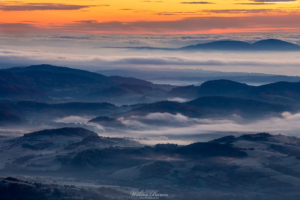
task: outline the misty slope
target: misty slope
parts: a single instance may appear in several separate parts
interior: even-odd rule
[[[0,83],[0,98],[15,99],[13,98],[17,99],[21,98],[22,99],[39,99],[44,98],[42,97],[46,95],[46,92],[38,89],[32,88],[27,87],[15,84],[9,83]]]
[[[161,155],[185,158],[190,159],[201,158],[205,158],[209,157],[212,158],[217,157],[240,158],[247,157],[247,154],[244,152],[225,144],[209,143],[202,143],[195,143],[185,146],[181,147],[175,146],[169,149],[167,144],[156,145],[154,148],[148,147],[136,149],[112,149],[90,150],[85,151],[81,152],[74,157],[70,162],[71,166],[77,167],[84,168],[88,169],[89,164],[90,165],[96,168],[113,168],[120,169],[134,166],[147,163],[148,161],[140,158],[145,158],[154,159],[155,156],[163,156]]]
[[[0,138],[0,169],[7,168],[7,169],[20,170],[28,169],[40,171],[47,170],[58,170],[62,167],[66,160],[69,160],[77,154],[76,152],[80,152],[89,149],[99,149],[108,148],[114,146],[122,147],[123,146],[136,146],[140,145],[136,141],[131,141],[121,138],[102,137],[92,131],[78,127],[64,127],[66,128],[52,129],[47,129],[26,134],[22,137],[10,138]],[[13,163],[9,161],[13,159]]]
[[[105,78],[104,80],[100,79],[95,79],[82,75],[69,73],[69,74],[38,71],[24,71],[26,72],[22,72],[14,73],[18,76],[19,80],[23,86],[32,87],[36,87],[41,89],[62,88],[68,88],[77,87],[81,86],[81,87],[89,85],[95,84],[95,86],[107,86],[112,85],[114,84],[110,80]]]
[[[267,200],[285,196],[287,191],[294,197],[299,196],[300,176],[299,168],[300,164],[300,138],[281,135],[272,135],[267,133],[249,134],[238,136],[227,136],[206,142],[195,142],[191,144],[182,146],[175,144],[158,144],[154,146],[145,146],[123,138],[109,138],[90,135],[90,131],[76,128],[67,128],[67,135],[60,129],[48,131],[40,131],[39,134],[33,133],[34,137],[6,138],[0,138],[0,166],[3,172],[17,173],[26,175],[30,174],[38,176],[45,174],[51,176],[51,183],[55,176],[60,176],[78,177],[81,181],[89,180],[89,185],[93,181],[99,185],[96,180],[104,180],[106,185],[126,186],[133,188],[149,188],[155,190],[161,190],[180,194],[183,190],[198,199],[201,191],[218,194],[218,200],[225,191],[231,198],[237,196],[241,199],[240,195],[248,195],[256,200],[259,195],[263,195]],[[74,133],[74,129],[78,130],[80,134]]]
[[[100,74],[82,70],[65,67],[60,67],[49,65],[44,64],[42,65],[37,65],[26,67],[18,67],[6,69],[2,70],[1,73],[7,73],[2,76],[0,80],[5,80],[4,76],[8,75],[15,77],[15,79],[11,78],[8,79],[8,82],[16,82],[20,79],[18,83],[29,84],[33,84],[38,87],[48,86],[51,87],[69,87],[81,85],[86,84],[97,84],[105,86],[109,86],[122,84],[137,85],[154,86],[154,84],[150,82],[135,78],[128,77],[114,76],[108,77]],[[37,77],[40,76],[40,78]]]
[[[258,101],[254,100],[238,98],[234,97],[216,96],[207,96],[205,97],[201,97],[192,101],[186,102],[186,104],[206,109],[214,110],[215,111],[222,112],[225,114],[237,114],[243,117],[261,117],[272,114],[276,113],[280,114],[285,111],[293,111],[295,110],[291,107],[278,104],[272,104]]]
[[[299,51],[300,50],[300,46],[295,44],[280,40],[274,39],[267,39],[265,40],[261,40],[256,42],[252,44],[256,49],[263,50],[273,51],[276,50],[280,50],[284,51],[295,50]]]
[[[252,45],[246,42],[238,41],[213,41],[215,42],[206,43],[202,44],[192,45],[180,48],[182,50],[251,50],[253,49]]]
[[[119,84],[137,85],[144,86],[154,86],[154,84],[150,82],[135,78],[129,77],[113,76],[108,77],[115,82]]]
[[[145,95],[145,96],[149,96],[149,97],[157,95],[158,96],[163,96],[165,95],[165,91],[161,90],[162,89],[152,87],[147,85],[138,85],[126,84],[122,84],[120,85],[114,86],[102,89],[96,90],[87,95],[93,97],[109,98],[116,97],[134,97],[136,96],[141,97]]]
[[[21,91],[19,96],[9,93],[8,92],[6,96],[2,96],[7,99],[12,98],[25,100],[26,99],[35,100],[35,99],[51,101],[64,101],[69,100],[73,98],[78,98],[87,92],[91,88],[98,87],[107,87],[116,84],[108,77],[95,73],[87,72],[87,71],[68,68],[62,67],[57,67],[49,65],[37,65],[33,66],[16,68],[5,69],[0,71],[0,79],[1,81],[11,85],[16,85],[20,88],[27,89],[22,93],[28,91],[28,95],[22,95]],[[39,91],[39,95],[30,95],[31,93]],[[6,85],[0,84],[3,88]]]
[[[300,151],[298,138],[279,135],[272,135],[264,133],[244,135],[236,138],[229,136],[205,143],[195,143],[185,146],[180,146],[173,144],[159,144],[153,147],[118,149],[89,150],[78,153],[70,162],[71,167],[76,167],[80,171],[85,171],[92,170],[96,172],[110,170],[115,172],[110,176],[114,181],[119,180],[128,182],[132,180],[144,186],[151,186],[162,187],[171,188],[173,192],[177,186],[188,186],[193,188],[194,190],[205,189],[205,191],[224,191],[235,194],[246,194],[247,192],[265,194],[270,194],[270,189],[286,187],[284,188],[296,192],[300,182],[299,161],[298,156]],[[278,191],[275,195],[282,195],[286,193]],[[161,158],[170,158],[166,159],[161,160]],[[290,151],[294,153],[287,153]]]
[[[24,181],[9,177],[4,179],[1,178],[0,181],[3,183],[0,185],[0,189],[1,199],[6,200],[21,200],[19,199],[26,200],[48,200],[47,195],[46,197],[45,192],[42,192],[42,189],[38,190],[35,184],[29,184],[29,182]]]
[[[275,95],[282,96],[294,99],[300,99],[300,82],[294,82],[296,83],[290,82],[276,82],[278,83],[273,83],[260,86],[252,88],[248,92],[249,95]]]
[[[150,103],[166,99],[166,93],[167,93],[164,88],[158,85],[151,86],[145,85],[136,85],[126,84],[122,84],[120,85],[114,86],[101,89],[95,89],[87,95],[87,99],[93,99],[96,101],[106,101],[111,102],[118,105],[130,104],[145,103]]]
[[[125,125],[120,121],[114,118],[109,117],[105,116],[101,116],[94,118],[88,121],[90,123],[95,123],[101,125],[105,127],[116,127],[114,128],[118,127],[120,128],[121,127],[125,127]]]
[[[294,103],[299,103],[300,99],[300,82],[276,82],[278,83],[273,83],[259,86],[255,87],[251,87],[247,90],[241,91],[240,93],[236,93],[237,96],[244,96],[249,98],[258,99],[271,102],[277,102],[285,104]]]
[[[25,122],[25,120],[16,115],[10,113],[2,110],[0,110],[0,126],[5,125],[13,125],[20,124]]]
[[[104,98],[106,99],[116,97],[133,96],[134,94],[134,92],[126,89],[121,86],[112,86],[112,87],[101,89],[94,91],[88,94],[88,97],[99,98]]]
[[[195,85],[190,86],[186,86],[174,88],[169,92],[169,95],[174,96],[180,96],[187,97],[191,96],[194,97],[205,96],[209,96],[213,95],[220,96],[224,95],[225,96],[231,95],[235,95],[238,93],[250,90],[250,88],[255,87],[253,86],[249,86],[246,84],[228,80],[222,79],[221,80],[217,80],[207,81],[202,84],[199,86],[193,86]]]
[[[298,76],[294,76],[274,75],[252,75],[244,76],[246,75],[225,76],[220,75],[222,76],[217,75],[213,76],[200,76],[203,74],[199,73],[199,75],[189,76],[183,76],[185,75],[173,77],[172,76],[158,77],[150,80],[155,81],[173,82],[180,81],[178,82],[186,85],[190,84],[191,86],[191,82],[193,82],[198,85],[198,84],[203,83],[207,81],[218,80],[222,79],[229,80],[242,83],[246,83],[250,85],[259,85],[268,84],[272,83],[285,81],[286,82],[300,82],[300,77]]]
[[[33,182],[24,177],[25,180],[11,177],[5,178],[0,178],[0,188],[1,200],[55,200],[66,199],[71,200],[78,199],[87,200],[85,199],[94,200],[112,200],[110,199],[118,200],[122,200],[126,195],[129,199],[130,195],[115,189],[104,187],[91,189],[87,189],[73,186],[69,188],[66,184],[66,187],[55,184],[50,184],[46,182],[41,183],[37,181]]]
[[[98,134],[92,131],[87,130],[82,128],[75,128],[70,127],[70,128],[52,129],[39,131],[31,133],[25,134],[24,133],[24,137],[35,137],[44,136],[42,137],[49,136],[61,136],[72,137],[77,136],[81,137],[94,136],[98,136]]]
[[[115,106],[115,105],[108,103],[96,103],[74,102],[68,103],[50,104],[31,101],[0,101],[0,110],[4,110],[11,113],[26,117],[38,119],[69,116],[73,115],[77,116],[92,115],[96,115],[113,113],[118,111],[118,109],[122,109]]]
[[[295,44],[280,40],[274,39],[269,39],[265,40],[261,40],[256,42],[252,44],[246,42],[238,41],[216,41],[202,44],[192,45],[180,48],[178,49],[181,50],[214,50],[227,51],[225,50],[232,51],[284,51],[300,51],[300,46]]]
[[[44,64],[42,65],[37,65],[26,67],[17,67],[6,69],[4,71],[9,72],[17,74],[31,76],[28,74],[33,73],[35,73],[43,75],[47,77],[47,73],[48,73],[53,74],[62,74],[66,77],[62,77],[61,80],[63,80],[63,78],[68,78],[66,75],[70,76],[71,75],[75,76],[68,79],[71,81],[75,81],[74,79],[78,78],[82,78],[83,80],[83,77],[89,78],[91,82],[102,83],[108,85],[114,84],[113,83],[113,81],[109,78],[100,74],[90,72],[83,70],[75,69],[64,67],[60,67],[49,65]],[[42,73],[45,72],[47,72],[46,73]],[[50,78],[52,78],[51,75]],[[31,77],[34,78],[36,77]]]
[[[214,80],[212,81],[208,81],[198,86],[179,87],[172,89],[169,93],[170,96],[185,97],[190,97],[195,98],[203,96],[228,96],[246,98],[253,99],[275,103],[280,103],[287,104],[296,103],[300,101],[300,82],[280,82],[274,83],[258,86],[251,86],[241,83],[233,81],[227,80]]]
[[[204,96],[188,102],[182,103],[171,101],[165,101],[141,105],[137,108],[125,113],[117,115],[126,117],[133,116],[145,116],[151,113],[169,113],[174,115],[178,113],[188,117],[195,118],[208,117],[206,118],[217,117],[224,117],[235,114],[240,116],[244,118],[262,118],[268,116],[276,116],[281,117],[282,112],[294,112],[296,107],[278,104],[274,104],[248,99],[239,98],[235,97],[217,96]]]
[[[175,114],[179,113],[185,116],[192,117],[190,118],[199,117],[205,117],[216,116],[216,112],[209,110],[201,108],[196,107],[194,106],[172,101],[161,101],[163,102],[158,102],[150,104],[143,105],[140,107],[126,113],[122,114],[122,116],[132,116],[134,115],[143,116],[147,115],[151,113],[166,113]]]
[[[246,84],[240,83],[232,81],[224,80],[216,80],[212,81],[208,81],[200,85],[198,89],[198,94],[203,95],[201,96],[208,95],[231,95],[239,93],[250,89],[253,86],[249,86]]]

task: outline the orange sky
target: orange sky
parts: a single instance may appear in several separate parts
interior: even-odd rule
[[[4,1],[0,2],[0,31],[5,32],[14,32],[18,33],[27,32],[60,32],[83,33],[137,33],[141,34],[145,33],[164,34],[220,33],[241,32],[266,32],[270,31],[283,32],[298,32],[300,27],[295,24],[295,17],[300,19],[300,5],[298,1],[288,2],[282,2],[266,4],[261,0],[205,0],[201,1],[193,0],[98,0],[65,0],[55,1],[51,0],[43,1],[26,0],[22,1]],[[272,22],[273,16],[278,22]]]

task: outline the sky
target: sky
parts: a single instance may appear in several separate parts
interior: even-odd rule
[[[126,34],[214,34],[237,33],[244,33],[287,32],[299,32],[300,28],[299,17],[300,19],[300,6],[299,1],[283,0],[191,0],[86,0],[49,0],[43,1],[26,0],[22,1],[0,1],[0,32],[5,33],[15,33],[19,34],[28,33],[51,33],[94,34],[103,33]]]

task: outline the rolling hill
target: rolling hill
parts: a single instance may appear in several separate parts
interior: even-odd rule
[[[186,97],[190,96],[194,97],[207,96],[214,95],[219,96],[226,95],[224,96],[230,95],[234,95],[240,92],[247,91],[254,86],[249,86],[246,84],[241,83],[229,80],[221,79],[220,80],[216,80],[208,81],[205,82],[199,86],[193,86],[195,85],[178,87],[172,89],[169,93],[169,95],[174,96],[178,96],[178,97],[182,96],[186,96]]]
[[[288,111],[290,112],[294,110],[292,107],[278,104],[274,104],[253,100],[234,97],[216,96],[204,96],[206,97],[201,97],[192,101],[186,102],[186,104],[205,109],[209,109],[226,114],[237,114],[243,117],[257,117],[261,116],[262,117],[266,115],[275,114],[280,114],[283,112]]]
[[[294,136],[274,135],[267,133],[258,133],[233,136],[229,135],[206,142],[191,142],[187,145],[169,144],[144,145],[122,138],[115,138],[92,136],[80,137],[73,137],[59,135],[47,138],[51,141],[52,146],[47,146],[43,137],[36,138],[32,137],[6,138],[0,140],[1,147],[8,144],[10,148],[2,148],[0,152],[0,167],[3,174],[11,174],[9,178],[0,178],[2,193],[6,194],[10,184],[15,186],[19,184],[24,186],[31,186],[47,196],[47,198],[58,199],[53,190],[45,187],[57,187],[64,192],[60,195],[65,199],[77,199],[80,193],[80,198],[96,200],[95,196],[82,196],[82,192],[87,195],[89,190],[95,194],[103,193],[104,189],[100,184],[105,184],[114,188],[126,188],[127,192],[136,191],[141,188],[148,188],[181,194],[188,192],[189,196],[180,197],[175,200],[198,199],[223,200],[227,199],[252,200],[260,199],[267,200],[298,199],[300,195],[299,191],[300,177],[299,167],[300,163],[300,139]],[[8,190],[12,193],[19,190],[14,187]],[[115,190],[107,189],[111,194],[116,195]],[[44,176],[43,184],[37,183]],[[34,199],[32,195],[22,192],[27,195]],[[122,193],[119,199],[125,198]],[[29,172],[36,176],[28,176]],[[21,199],[18,195],[15,199]],[[101,197],[96,199],[106,199]]]

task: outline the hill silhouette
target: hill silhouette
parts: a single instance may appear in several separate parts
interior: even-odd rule
[[[25,120],[24,120],[20,117],[16,115],[10,113],[2,110],[0,110],[0,125],[15,124],[19,124],[25,122]]]
[[[296,99],[300,99],[300,82],[277,82],[275,83],[274,83],[263,85],[256,87],[251,87],[249,91],[248,92],[249,95],[276,95],[294,98]]]
[[[268,39],[264,40],[261,40],[254,43],[251,45],[258,49],[268,50],[272,51],[273,50],[299,50],[300,48],[300,46],[295,44],[280,40],[274,39]]]
[[[70,99],[87,100],[87,98],[90,102],[93,97],[112,97],[121,96],[128,92],[128,90],[124,89],[125,85],[139,87],[150,87],[146,89],[152,90],[153,83],[135,78],[115,76],[109,77],[100,74],[82,70],[65,67],[59,67],[45,64],[41,65],[35,65],[27,67],[18,67],[0,70],[0,90],[1,88],[0,97],[8,99],[11,98],[27,100],[33,100],[38,98],[43,99],[48,99],[48,101],[59,99],[65,100],[66,98]],[[100,96],[96,94],[101,92]],[[134,93],[133,89],[130,90]]]
[[[152,86],[154,84],[150,82],[135,78],[128,77],[114,76],[109,77],[102,75],[98,73],[91,72],[84,70],[76,69],[65,67],[61,67],[44,64],[40,65],[36,65],[25,67],[17,67],[6,69],[0,70],[0,81],[2,81],[10,83],[14,83],[22,85],[31,85],[33,84],[37,87],[47,86],[48,87],[58,87],[60,86],[65,87],[69,87],[81,85],[86,84],[97,84],[103,86],[109,86],[123,84]]]
[[[105,116],[100,116],[95,118],[94,118],[88,121],[89,122],[98,124],[103,126],[110,127],[124,127],[125,125],[121,122],[118,120],[117,119]]]
[[[201,97],[192,101],[186,102],[186,104],[202,108],[207,109],[225,113],[223,114],[236,114],[240,115],[244,117],[257,117],[271,114],[272,113],[276,113],[280,114],[285,111],[291,111],[294,109],[291,107],[278,104],[274,104],[253,100],[234,97],[216,96],[204,96],[206,97]]]
[[[230,51],[281,51],[300,51],[300,46],[295,44],[280,40],[276,39],[268,39],[264,40],[261,40],[256,42],[252,44],[246,42],[240,41],[230,41],[232,40],[217,41],[201,44],[187,46],[185,47],[179,48],[179,50],[209,50]]]
[[[154,84],[150,82],[143,80],[135,78],[129,77],[113,76],[108,77],[113,81],[119,84],[135,85],[148,86],[153,86]]]
[[[204,96],[225,96],[238,97],[242,98],[251,99],[273,103],[286,104],[294,104],[300,101],[300,82],[280,82],[274,83],[258,86],[250,86],[246,84],[228,80],[214,80],[212,81],[208,81],[199,86],[180,87],[174,88],[169,92],[169,96],[185,97],[198,98]]]
[[[43,65],[34,65],[26,67],[17,67],[6,69],[3,71],[14,73],[21,73],[28,74],[24,72],[45,72],[59,74],[69,74],[77,75],[90,78],[90,79],[99,81],[100,82],[107,84],[112,84],[112,82],[109,77],[104,76],[100,74],[91,72],[84,70],[77,69],[65,67],[61,67],[45,64],[41,64]],[[40,73],[43,74],[45,73]]]
[[[199,156],[204,157],[215,157],[219,156],[230,157],[246,157],[247,153],[236,149],[228,145],[221,144],[215,143],[207,143],[197,142],[199,143],[195,143],[182,147],[178,148],[176,152],[180,155],[190,157],[195,157]]]
[[[296,44],[276,39],[263,39],[265,40],[260,40],[253,43],[243,42],[245,41],[229,40],[222,40],[209,42],[193,45],[191,45],[179,48],[169,48],[147,47],[115,47],[118,48],[124,48],[142,50],[155,50],[174,51],[178,50],[183,51],[187,50],[188,51],[192,50],[197,51],[197,50],[202,51],[202,50],[207,51],[300,51],[300,46]]]
[[[24,137],[31,137],[48,136],[61,136],[72,137],[77,136],[81,137],[94,136],[98,136],[98,134],[92,131],[82,128],[77,128],[69,127],[69,128],[51,129],[43,130],[31,133],[25,134],[24,133]]]
[[[250,89],[252,87],[245,84],[233,81],[227,80],[215,80],[213,81],[208,81],[202,84],[201,85],[198,90],[198,94],[203,95],[226,95],[233,94]]]
[[[180,48],[182,50],[203,50],[240,50],[253,49],[252,45],[246,42],[238,41],[213,41],[215,42],[211,42],[202,44],[192,45]]]
[[[215,95],[219,96],[224,95],[232,95],[242,91],[248,90],[253,86],[249,86],[246,84],[233,81],[229,80],[222,79],[218,80],[207,81],[198,86],[190,85],[192,86],[184,86],[173,88],[169,93],[169,95],[174,96],[195,96],[200,97],[198,96]]]

